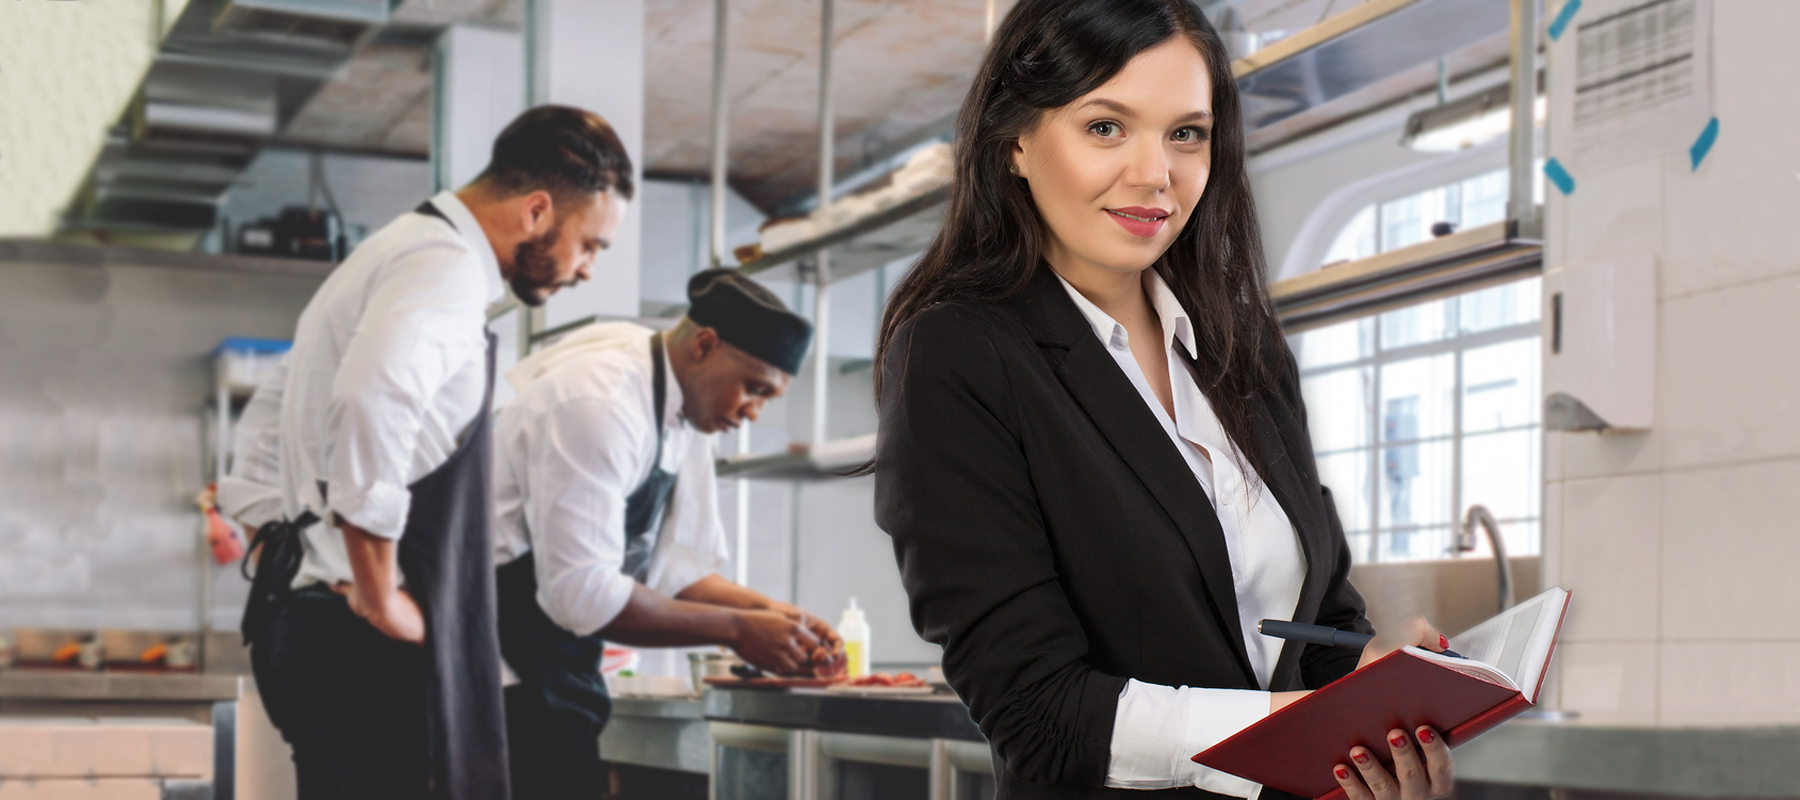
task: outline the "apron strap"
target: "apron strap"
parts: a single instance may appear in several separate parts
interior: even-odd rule
[[[450,226],[453,230],[457,230],[456,224],[449,218],[432,201],[427,200],[413,210],[416,213],[440,219]]]

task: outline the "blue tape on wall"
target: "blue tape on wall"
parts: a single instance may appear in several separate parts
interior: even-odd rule
[[[1692,165],[1690,170],[1697,170],[1700,165],[1712,148],[1717,138],[1719,130],[1719,121],[1716,116],[1712,117],[1690,149],[1690,153]]]
[[[1547,32],[1552,41],[1558,40],[1582,5],[1582,0],[1568,0],[1561,8],[1556,17],[1548,27]]]
[[[1570,195],[1575,189],[1575,181],[1568,171],[1564,168],[1556,158],[1552,157],[1545,162],[1543,169],[1545,175],[1558,190],[1565,196]]]

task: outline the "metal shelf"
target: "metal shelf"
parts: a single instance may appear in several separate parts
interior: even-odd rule
[[[787,452],[756,454],[745,454],[717,459],[716,476],[765,480],[819,480],[840,477],[842,472],[865,463],[874,456],[875,436],[869,435],[831,441],[816,447]]]
[[[1249,152],[1259,152],[1435,88],[1439,59],[1444,59],[1452,79],[1463,78],[1507,63],[1512,0],[1369,0],[1232,63],[1242,96]]]
[[[831,248],[829,280],[833,282],[868,271],[924,249],[937,231],[949,188],[945,185],[920,194],[873,214],[809,240],[772,252],[738,267],[744,274],[756,274],[765,280],[789,281],[798,279],[797,264],[823,249]]]
[[[1472,229],[1274,283],[1269,294],[1285,331],[1296,332],[1359,316],[1513,280],[1542,271],[1542,232],[1514,221],[1505,221]]]

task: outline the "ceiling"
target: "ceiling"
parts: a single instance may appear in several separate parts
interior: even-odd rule
[[[887,158],[925,133],[941,132],[958,107],[984,49],[987,0],[837,0],[835,4],[835,99],[836,171],[839,176]],[[817,181],[819,3],[814,0],[732,0],[729,40],[730,182],[740,194],[767,213],[810,194]],[[336,79],[326,84],[278,138],[281,143],[424,157],[430,145],[430,34],[447,23],[470,22],[515,28],[521,25],[523,0],[408,0],[397,9],[387,29],[356,52]],[[713,0],[647,0],[645,171],[653,176],[704,179],[709,171]],[[1246,30],[1268,33],[1303,29],[1359,0],[1228,0],[1208,7],[1216,15],[1231,6]],[[1002,16],[1014,0],[996,0],[996,13]]]
[[[983,53],[988,0],[835,0],[835,172],[840,177],[888,159],[921,139],[946,133]],[[431,139],[432,44],[447,24],[473,24],[519,29],[526,0],[404,0],[363,35],[344,27],[345,54],[309,84],[277,85],[275,107],[254,109],[258,119],[274,118],[269,144],[419,158],[428,156]],[[817,169],[820,4],[818,0],[731,0],[727,88],[730,103],[729,180],[735,190],[766,213],[789,211],[812,195]],[[703,180],[709,172],[711,78],[713,57],[713,0],[646,0],[646,96],[644,169],[651,176]],[[1213,18],[1272,40],[1352,7],[1361,0],[1216,0],[1203,6]],[[146,150],[127,141],[94,171],[106,192],[119,189],[109,176],[142,168]],[[206,25],[207,14],[184,14],[177,29]],[[1004,15],[1015,0],[994,0],[996,14]],[[199,83],[159,80],[164,83],[192,92]],[[234,0],[241,3],[289,4],[296,0]],[[159,63],[151,78],[183,66]],[[189,42],[204,44],[205,31],[196,29]],[[240,166],[220,165],[220,181]],[[368,4],[377,0],[331,0],[340,4]]]

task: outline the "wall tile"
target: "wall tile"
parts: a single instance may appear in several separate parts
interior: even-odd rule
[[[1792,31],[1800,29],[1800,4],[1788,2],[1714,3],[1714,41],[1731,45],[1714,50],[1713,105],[1721,124],[1718,140],[1697,171],[1685,153],[1664,160],[1666,247],[1660,266],[1664,297],[1800,272],[1800,227],[1792,224],[1800,215],[1800,157],[1793,144],[1800,139],[1800,111],[1792,102],[1771,102],[1769,76],[1800,74],[1800,51],[1791,46]]]
[[[1662,590],[1662,637],[1666,640],[1800,640],[1800,582],[1794,572],[1800,563],[1800,536],[1796,536],[1792,499],[1800,484],[1800,459],[1705,470],[1669,472],[1663,478]]]
[[[1768,643],[1736,642],[1722,647],[1719,643],[1664,643],[1661,647],[1659,722],[1665,726],[1701,725],[1800,724],[1800,642]]]
[[[1674,467],[1800,455],[1800,371],[1784,368],[1766,357],[1771,348],[1781,351],[1800,339],[1800,274],[1663,302],[1661,311],[1657,417],[1665,465]]]
[[[1562,435],[1562,478],[1570,480],[1650,473],[1660,470],[1663,464],[1662,436],[1653,423],[1653,428],[1648,431],[1629,433],[1572,432]]]
[[[1659,500],[1663,479],[1655,474],[1600,480],[1570,481],[1562,485],[1562,542],[1558,584],[1575,594],[1562,636],[1565,642],[1626,641],[1653,641],[1657,635],[1657,598],[1659,587]]]
[[[1656,722],[1658,694],[1658,646],[1652,642],[1612,643],[1565,643],[1559,645],[1554,655],[1551,680],[1557,688],[1557,695],[1547,701],[1557,704],[1551,707],[1577,714],[1575,721],[1580,724],[1650,725]]]
[[[1540,586],[1546,588],[1561,585],[1563,578],[1563,563],[1562,552],[1566,537],[1562,523],[1564,506],[1563,495],[1565,485],[1561,482],[1549,482],[1544,486],[1542,515],[1540,528],[1542,539],[1540,566]]]
[[[1552,482],[1565,478],[1564,459],[1567,438],[1578,435],[1564,432],[1545,432],[1542,453],[1542,474],[1545,481]]]

